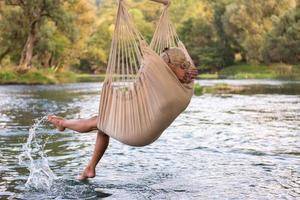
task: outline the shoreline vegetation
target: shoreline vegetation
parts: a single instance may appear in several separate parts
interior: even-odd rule
[[[300,0],[295,0],[284,1],[276,0],[255,1],[250,4],[248,0],[221,0],[217,1],[195,0],[188,0],[184,1],[174,0],[169,8],[170,19],[174,24],[178,36],[188,50],[195,64],[201,72],[200,79],[299,79],[300,53],[300,31]],[[48,1],[26,0],[26,4],[19,0],[0,1],[0,84],[54,84],[87,81],[101,81],[109,59],[112,37],[116,29],[114,24],[117,8],[116,1],[105,0]],[[156,3],[148,3],[138,0],[129,0],[130,14],[136,27],[146,41],[150,43],[157,26],[161,12],[161,5]],[[53,68],[59,69],[59,74]],[[13,71],[24,72],[23,74]],[[252,63],[260,63],[256,65]]]
[[[300,65],[290,65],[278,63],[279,64],[264,65],[238,64],[224,68],[224,69],[220,70],[215,73],[204,73],[199,75],[200,80],[201,79],[256,79],[263,79],[286,80],[300,80]]]
[[[105,74],[90,74],[78,73],[68,70],[61,70],[57,71],[50,69],[32,69],[25,73],[19,73],[11,67],[9,68],[1,68],[0,73],[0,85],[18,84],[29,85],[35,85],[42,84],[40,85],[55,84],[71,83],[80,82],[92,82],[103,81],[105,77]],[[200,79],[263,79],[286,80],[300,80],[300,65],[295,65],[295,66],[283,64],[273,64],[269,66],[265,65],[238,64],[220,70],[213,73],[202,73],[197,77]]]
[[[68,70],[62,70],[56,71],[52,69],[32,69],[25,73],[19,73],[11,68],[2,68],[0,71],[0,85],[38,85],[61,84],[67,83],[90,82],[100,82],[104,80],[106,74],[88,74],[78,73]],[[292,65],[278,64],[273,64],[269,66],[263,65],[237,64],[212,73],[202,73],[197,77],[200,79],[234,79],[238,80],[245,79],[262,79],[285,80],[300,80],[300,65],[290,66]],[[240,93],[246,91],[247,88],[236,86],[232,86],[225,84],[217,84],[214,86],[206,87],[196,83],[195,90],[195,95],[201,95],[207,93]]]

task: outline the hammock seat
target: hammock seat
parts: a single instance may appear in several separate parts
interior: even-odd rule
[[[133,146],[144,146],[150,144],[156,140],[162,133],[176,118],[181,113],[185,110],[189,103],[193,94],[193,83],[187,84],[182,84],[173,72],[159,55],[166,47],[179,47],[184,50],[188,59],[192,62],[185,48],[176,35],[175,29],[169,19],[168,14],[168,5],[164,8],[152,41],[150,47],[145,41],[135,26],[129,14],[124,1],[120,0],[118,6],[118,11],[107,70],[101,94],[97,126],[100,131],[125,144]]]

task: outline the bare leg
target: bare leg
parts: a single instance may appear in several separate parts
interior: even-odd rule
[[[66,120],[60,117],[54,116],[48,116],[48,121],[56,126],[60,131],[64,131],[66,128],[69,129],[82,133],[91,132],[89,131],[97,130],[97,116],[87,119],[71,120]]]
[[[79,180],[86,180],[86,179],[95,177],[96,174],[95,169],[100,160],[104,154],[106,150],[109,143],[109,136],[98,130],[96,142],[93,154],[91,159],[85,169],[81,174],[79,177]],[[48,116],[48,121],[53,124],[61,131],[65,130],[65,128],[66,128],[79,132],[84,133],[89,132],[95,130],[97,130],[97,116],[88,119],[72,120],[66,120],[62,118],[54,116]]]
[[[86,179],[95,177],[96,174],[95,169],[98,163],[104,154],[106,150],[109,143],[109,136],[98,130],[96,142],[94,150],[92,157],[84,171],[83,171],[79,177],[79,180],[86,180]]]

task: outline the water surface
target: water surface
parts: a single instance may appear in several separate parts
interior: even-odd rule
[[[44,149],[51,169],[58,178],[49,191],[27,188],[25,184],[29,175],[29,171],[25,165],[20,165],[18,158],[23,151],[22,146],[27,140],[29,127],[33,124],[33,120],[52,113],[71,119],[89,117],[97,114],[101,83],[87,83],[46,86],[0,86],[0,199],[160,199],[296,199],[300,197],[300,99],[300,82],[270,81],[266,80],[236,81],[227,80],[225,81],[199,81],[203,85],[210,85],[221,83],[236,85],[245,85],[262,88],[255,94],[240,95],[236,94],[217,95],[207,94],[193,98],[189,107],[164,133],[161,138],[152,145],[141,148],[128,147],[112,139],[106,154],[97,169],[97,177],[89,182],[78,182],[76,178],[88,161],[92,153],[96,136],[95,132],[83,134],[75,133],[71,131],[60,133],[47,124],[41,124],[37,131],[36,139],[38,143],[45,144]]]

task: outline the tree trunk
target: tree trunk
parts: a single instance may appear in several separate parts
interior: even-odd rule
[[[0,67],[2,63],[2,61],[6,55],[10,52],[10,48],[7,48],[4,52],[0,54]]]
[[[52,54],[48,52],[45,53],[41,55],[42,57],[40,58],[41,62],[41,65],[45,68],[49,68],[51,65]]]
[[[34,21],[31,26],[31,29],[27,38],[26,42],[22,51],[21,57],[19,65],[19,71],[24,72],[22,71],[27,71],[30,69],[31,65],[31,60],[32,62],[34,44],[35,44],[37,38],[36,38],[38,27],[38,21]]]

